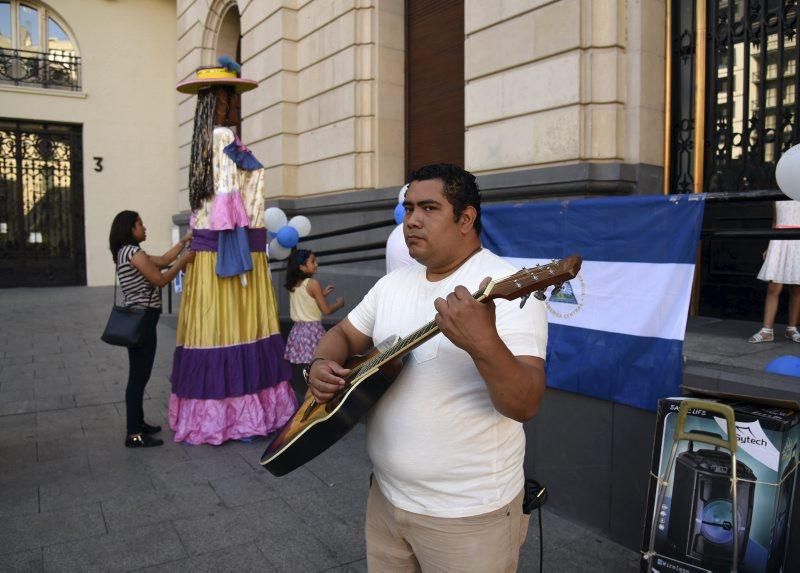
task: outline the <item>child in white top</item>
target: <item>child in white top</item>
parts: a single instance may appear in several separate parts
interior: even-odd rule
[[[780,294],[784,284],[791,286],[787,327],[784,336],[792,341],[800,343],[800,333],[797,328],[798,320],[800,316],[800,240],[771,240],[767,249],[764,253],[764,262],[757,279],[768,282],[767,293],[765,301],[763,327],[747,341],[754,344],[774,341],[774,324],[777,312]],[[773,228],[800,228],[800,202],[792,200],[775,202],[774,221]]]
[[[288,337],[284,357],[293,364],[309,364],[313,357],[317,344],[326,332],[320,321],[322,316],[331,314],[344,306],[344,300],[340,296],[332,305],[327,304],[326,296],[334,292],[334,287],[330,284],[323,289],[318,280],[312,278],[318,268],[316,256],[311,250],[300,249],[292,252],[288,260],[285,286],[290,292],[290,316],[294,323]]]

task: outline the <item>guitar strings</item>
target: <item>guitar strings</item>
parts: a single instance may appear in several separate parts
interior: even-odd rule
[[[438,333],[438,327],[434,321],[430,321],[406,337],[400,339],[387,349],[364,363],[354,368],[349,377],[350,379],[358,377],[363,372],[368,371],[375,367],[389,356],[391,356],[406,348],[414,345],[420,340]],[[495,283],[496,287],[508,283],[513,284],[521,278],[532,277],[535,281],[537,277],[533,273],[546,272],[549,268],[554,276],[552,269],[558,263],[552,263],[545,265],[538,265],[530,269],[523,269],[512,275]],[[478,299],[485,291],[485,289],[472,294],[473,298]]]
[[[435,321],[431,321],[405,337],[401,338],[385,351],[359,366],[351,373],[350,377],[357,377],[361,372],[369,370],[376,366],[387,357],[391,356],[404,348],[412,346],[422,339],[436,334],[439,329]],[[473,298],[477,299],[484,291],[480,291],[472,294]]]

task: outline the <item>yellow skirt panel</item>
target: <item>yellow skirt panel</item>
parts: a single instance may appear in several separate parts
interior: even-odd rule
[[[252,253],[253,270],[244,275],[247,279],[247,287],[243,286],[240,277],[220,278],[215,273],[217,254],[213,252],[197,252],[193,263],[188,266],[183,282],[183,291],[177,331],[177,345],[192,348],[220,347],[248,343],[279,333],[279,324],[275,294],[269,276],[269,266],[265,253]]]

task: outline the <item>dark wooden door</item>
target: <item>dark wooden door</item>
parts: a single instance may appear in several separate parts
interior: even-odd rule
[[[407,0],[406,7],[407,37],[406,168],[410,171],[426,164],[443,162],[452,163],[463,166],[464,158],[464,0]]]

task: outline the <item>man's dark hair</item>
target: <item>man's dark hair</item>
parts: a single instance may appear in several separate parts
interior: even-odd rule
[[[124,210],[117,214],[112,223],[109,236],[109,245],[113,260],[116,265],[118,252],[124,245],[137,245],[140,243],[133,237],[133,229],[139,216],[137,212],[128,210]]]
[[[475,207],[476,215],[473,227],[478,235],[481,231],[481,202],[480,193],[475,176],[457,165],[443,163],[423,166],[410,174],[409,181],[421,181],[439,179],[443,182],[443,193],[453,208],[455,219],[457,221],[467,206]]]

